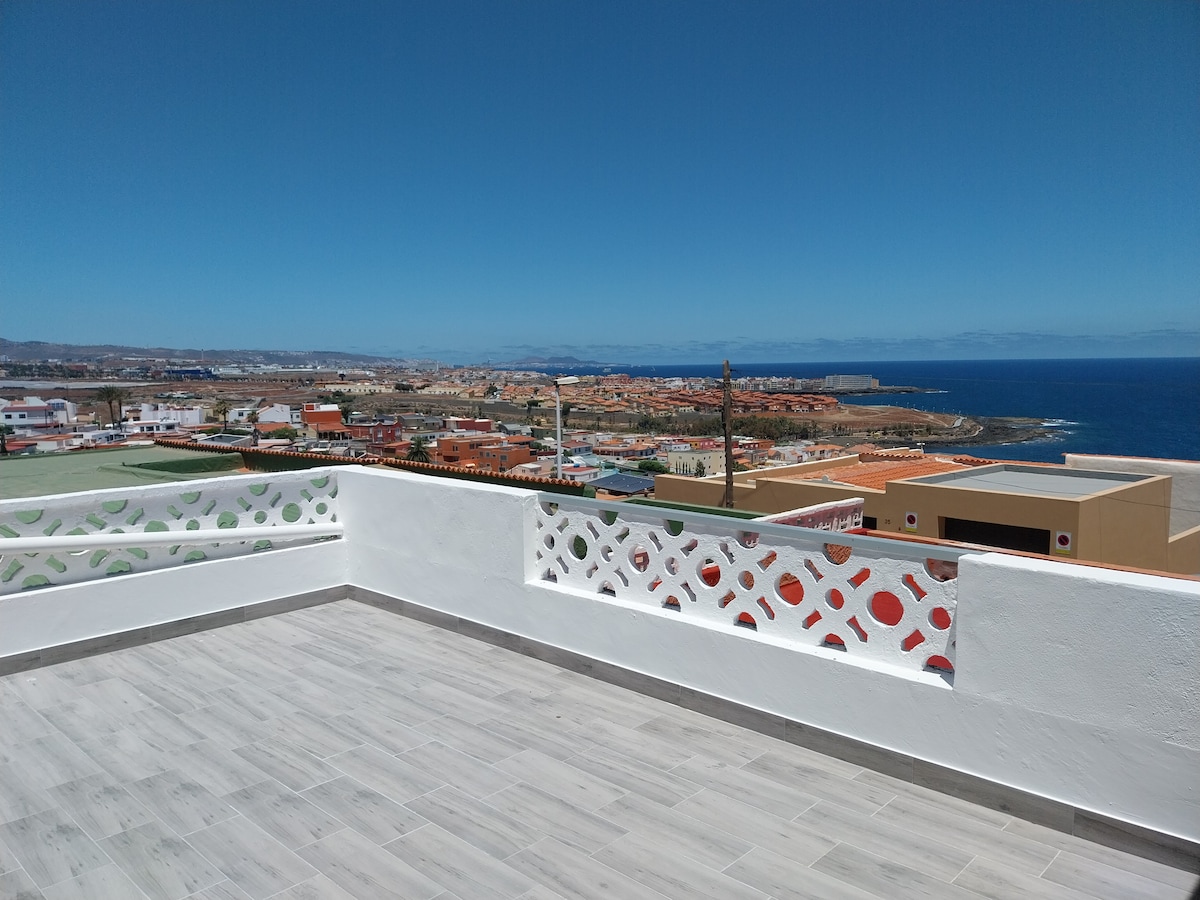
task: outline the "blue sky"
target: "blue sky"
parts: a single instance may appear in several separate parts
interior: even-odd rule
[[[9,0],[0,5],[0,335],[10,339],[213,348],[328,348],[466,361],[560,354],[617,362],[945,357],[1200,354],[1200,4],[1192,2],[855,2],[392,2],[136,2]]]

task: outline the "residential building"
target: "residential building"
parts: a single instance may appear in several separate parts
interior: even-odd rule
[[[947,540],[1067,558],[1200,575],[1200,529],[1172,531],[1171,475],[1100,472],[1062,466],[1022,464],[906,452],[878,452],[735,474],[734,507],[768,514],[853,497],[864,497],[864,524],[869,528],[922,538]],[[719,505],[724,493],[724,480],[661,475],[656,478],[656,498],[703,505]]]

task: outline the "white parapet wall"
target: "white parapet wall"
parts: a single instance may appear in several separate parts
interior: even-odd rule
[[[1200,688],[1200,583],[989,553],[963,557],[958,564],[954,680],[823,646],[806,646],[720,621],[685,617],[661,605],[542,580],[535,554],[542,497],[523,490],[434,479],[412,474],[345,469],[340,476],[351,584],[449,614],[1015,789],[1193,841],[1200,840],[1200,741],[1197,712]],[[686,513],[663,509],[663,519],[690,520]],[[560,508],[587,504],[563,497]]]
[[[273,603],[279,599],[338,588],[346,584],[346,554],[338,518],[336,468],[300,472],[234,476],[147,487],[83,492],[47,497],[0,501],[0,664],[42,651]]]

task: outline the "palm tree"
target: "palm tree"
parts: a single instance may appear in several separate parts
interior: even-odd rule
[[[425,439],[416,436],[412,441],[409,449],[405,457],[406,461],[425,463],[431,463],[431,456],[428,450]]]
[[[110,423],[114,428],[117,421],[114,409],[114,403],[118,409],[120,404],[128,398],[128,394],[120,387],[113,385],[106,385],[99,388],[96,393],[96,400],[107,403],[110,415]]]
[[[225,430],[228,426],[228,415],[231,408],[230,404],[227,400],[221,399],[215,402],[212,409],[214,416],[222,418],[222,429]]]
[[[245,417],[248,424],[254,425],[258,423],[259,419],[259,415],[258,410],[253,410]]]

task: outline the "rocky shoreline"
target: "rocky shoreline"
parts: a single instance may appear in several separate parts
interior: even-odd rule
[[[1020,443],[1044,439],[1053,433],[1052,429],[1045,427],[1042,420],[1018,417],[969,417],[967,421],[975,424],[979,427],[971,433],[956,435],[931,435],[926,442],[961,447],[1015,443]]]

